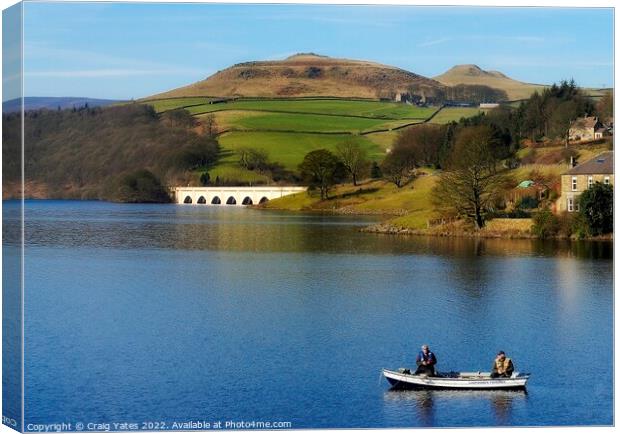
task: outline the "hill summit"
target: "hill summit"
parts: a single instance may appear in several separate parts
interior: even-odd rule
[[[445,87],[436,81],[399,68],[368,61],[333,58],[312,53],[298,53],[283,60],[269,61],[255,61],[240,63],[218,72],[204,80],[156,95],[149,98],[164,98],[194,96],[233,97],[300,97],[319,96],[371,98],[385,98],[394,99],[398,94],[407,92],[412,85],[418,88],[439,89]]]
[[[505,91],[509,99],[515,100],[528,98],[535,90],[542,90],[543,85],[526,83],[515,80],[498,71],[487,71],[474,64],[457,65],[433,79],[447,86],[453,86],[461,84],[470,85],[483,85],[498,89]]]

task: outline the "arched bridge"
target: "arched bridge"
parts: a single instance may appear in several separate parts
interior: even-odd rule
[[[181,204],[208,205],[232,205],[243,206],[263,203],[269,200],[301,192],[306,191],[306,187],[291,186],[260,186],[256,187],[174,187],[173,190],[176,203]]]

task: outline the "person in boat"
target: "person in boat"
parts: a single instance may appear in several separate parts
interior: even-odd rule
[[[429,346],[425,344],[422,346],[421,350],[416,358],[417,369],[414,374],[416,375],[425,374],[429,376],[435,376],[435,366],[437,362],[436,356],[430,351]]]
[[[491,373],[491,378],[506,378],[511,376],[514,371],[513,363],[511,359],[507,357],[504,351],[499,351],[494,361]]]

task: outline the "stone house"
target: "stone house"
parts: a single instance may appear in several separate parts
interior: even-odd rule
[[[605,130],[603,124],[599,121],[597,117],[583,117],[575,120],[571,125],[569,132],[569,141],[585,141],[598,139],[603,137],[603,134]]]
[[[579,210],[579,198],[580,194],[591,186],[596,182],[613,185],[614,183],[614,170],[613,151],[609,151],[601,154],[590,160],[576,166],[561,175],[561,195],[556,204],[556,212],[574,212]]]

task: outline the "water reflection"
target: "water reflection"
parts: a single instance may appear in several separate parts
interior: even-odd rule
[[[589,258],[612,258],[613,242],[586,242],[498,239],[450,238],[359,233],[359,229],[376,221],[376,216],[341,216],[264,211],[255,209],[223,208],[203,206],[114,204],[102,202],[59,201],[25,201],[26,226],[25,230],[26,244],[65,247],[144,248],[159,248],[183,250],[204,250],[260,252],[304,252],[374,254],[415,254],[469,258],[485,256],[551,256]],[[4,221],[7,231],[4,241],[7,245],[19,243],[19,238],[11,237],[13,233],[19,235],[19,230],[11,231],[9,226],[21,224],[18,218],[11,218],[11,210],[19,204],[14,201],[4,201]],[[483,268],[478,271],[483,274],[489,272]]]
[[[388,405],[394,407],[394,411],[402,411],[402,407],[409,407],[414,410],[421,426],[429,427],[438,426],[438,421],[436,416],[437,408],[447,404],[451,407],[459,405],[459,401],[465,403],[469,401],[480,401],[487,402],[494,417],[494,425],[512,425],[512,412],[514,401],[524,401],[527,397],[527,390],[429,390],[425,389],[407,390],[389,389],[384,394],[384,402]]]
[[[326,216],[225,208],[164,205],[128,205],[94,202],[28,201],[26,212],[27,355],[26,407],[32,422],[50,422],[72,415],[91,420],[134,417],[172,420],[225,414],[231,418],[245,418],[250,404],[254,415],[291,420],[297,427],[371,427],[613,424],[613,263],[609,260],[575,260],[575,256],[611,258],[611,244],[542,242],[530,240],[486,240],[378,235],[358,232],[371,219],[352,216]],[[549,360],[562,360],[562,375],[538,375],[526,403],[522,395],[507,392],[423,391],[389,393],[376,383],[379,367],[407,366],[422,342],[429,342],[438,355],[441,371],[485,368],[498,348],[506,349],[517,362],[517,368],[540,374],[549,370]],[[596,355],[598,376],[583,376],[583,348]],[[5,224],[19,225],[19,217],[11,217],[5,204]],[[96,394],[97,406],[83,407]],[[5,228],[5,237],[19,238]]]

